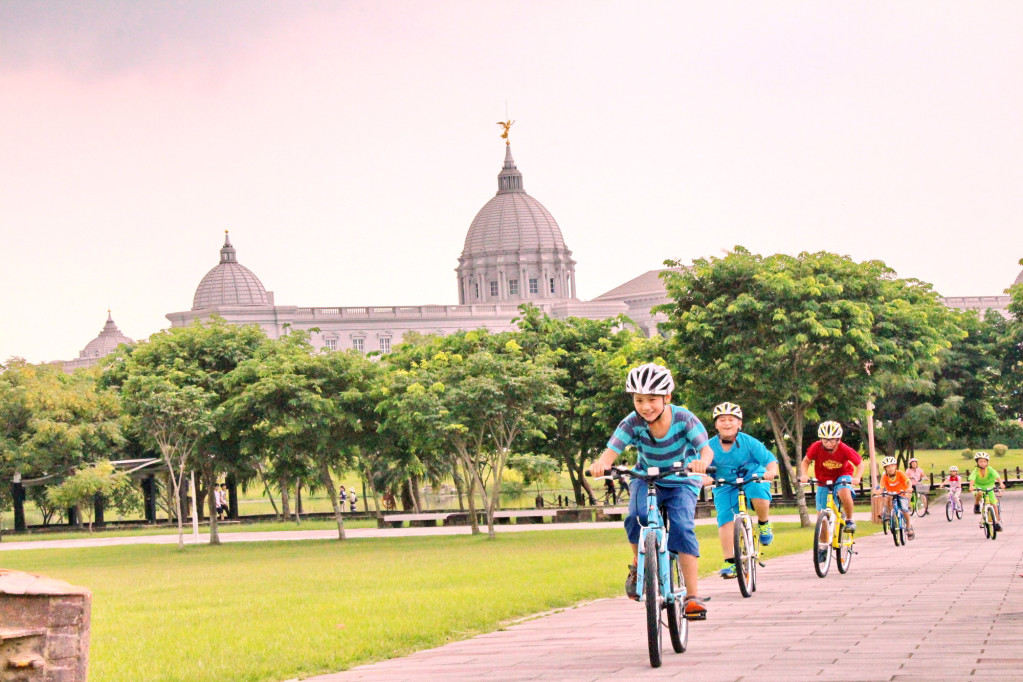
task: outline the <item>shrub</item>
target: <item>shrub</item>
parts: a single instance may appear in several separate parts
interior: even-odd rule
[[[993,446],[993,453],[995,457],[1004,457],[1009,449],[1007,445],[1001,444],[997,444]]]
[[[962,458],[968,460],[972,460],[974,455],[974,451],[970,448],[966,448],[962,450],[961,455]]]

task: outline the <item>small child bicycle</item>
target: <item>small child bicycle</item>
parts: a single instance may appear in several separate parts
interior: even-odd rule
[[[847,531],[845,520],[837,505],[835,491],[836,482],[823,482],[814,480],[820,486],[827,487],[827,505],[818,512],[814,538],[813,555],[815,572],[821,579],[826,576],[830,568],[833,552],[836,559],[839,572],[844,575],[849,569],[854,551],[854,534]]]
[[[761,562],[761,547],[758,532],[754,532],[753,524],[745,493],[745,485],[763,480],[758,473],[746,478],[743,471],[738,471],[736,480],[715,479],[714,488],[729,486],[738,489],[738,510],[733,521],[733,542],[735,571],[741,594],[748,599],[757,588],[757,567],[765,565]]]

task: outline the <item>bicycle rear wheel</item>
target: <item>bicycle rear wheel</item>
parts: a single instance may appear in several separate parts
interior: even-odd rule
[[[648,532],[645,537],[644,550],[645,571],[644,594],[646,609],[646,617],[649,659],[652,667],[661,667],[662,636],[660,622],[660,616],[662,597],[660,590],[658,571],[658,550],[655,532]]]
[[[749,516],[742,516],[733,523],[733,540],[734,560],[737,580],[741,594],[745,598],[751,597],[753,589],[753,579],[752,534]]]
[[[838,531],[837,568],[841,574],[846,574],[851,564],[852,558],[853,534],[846,532],[844,525],[840,525]]]
[[[829,570],[832,556],[831,551],[832,523],[829,515],[823,512],[818,515],[818,517],[815,529],[813,556],[815,571],[820,578],[824,578],[827,574]]]
[[[673,649],[676,653],[684,653],[687,647],[689,623],[684,616],[684,580],[682,579],[678,557],[673,554],[670,558],[669,569],[670,585],[674,601],[668,604],[666,609],[669,633]]]

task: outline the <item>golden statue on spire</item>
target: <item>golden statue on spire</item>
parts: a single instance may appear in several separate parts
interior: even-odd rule
[[[508,121],[504,122],[497,122],[497,125],[502,126],[504,130],[500,137],[506,140],[506,144],[510,146],[509,133],[510,128],[515,122],[509,119]]]

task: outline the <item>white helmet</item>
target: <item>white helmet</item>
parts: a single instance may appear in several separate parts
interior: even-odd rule
[[[825,421],[820,424],[818,428],[818,437],[822,439],[840,439],[843,434],[843,430],[840,424],[834,421]]]
[[[886,467],[890,465],[896,465],[897,461],[895,457],[887,456],[881,460],[881,466]]]
[[[730,415],[742,420],[743,416],[742,411],[740,406],[736,404],[728,402],[723,402],[713,408],[712,419],[715,420],[720,416]]]
[[[978,460],[982,458],[989,460],[991,460],[986,452],[980,451],[981,452],[977,452],[974,456],[974,461]]]
[[[911,464],[915,462],[919,463],[918,462],[917,458],[913,457],[909,459],[908,464]]]
[[[958,466],[952,464],[949,468],[949,473],[958,473]]]
[[[663,366],[652,363],[647,363],[634,368],[629,372],[626,382],[625,392],[635,394],[658,395],[668,395],[672,393],[675,385],[670,370]]]

